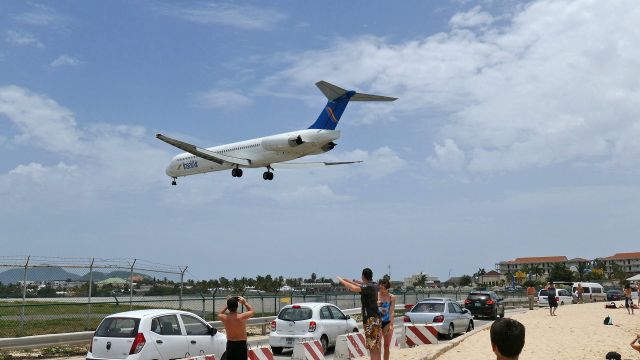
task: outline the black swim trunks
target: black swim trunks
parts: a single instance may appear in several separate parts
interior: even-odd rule
[[[227,341],[226,348],[226,360],[247,360],[248,356],[248,352],[247,341],[241,340],[243,341]]]

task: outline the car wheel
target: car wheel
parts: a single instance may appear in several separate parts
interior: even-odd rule
[[[448,332],[445,337],[446,337],[447,340],[449,340],[453,339],[454,335],[454,325],[451,323],[449,327]]]
[[[273,354],[277,355],[282,353],[283,349],[283,347],[271,347],[272,351]]]
[[[323,350],[323,355],[325,355],[328,349],[328,339],[326,335],[323,335],[320,340]]]
[[[504,318],[505,316],[505,309],[503,306],[500,316],[500,318]]]
[[[358,333],[359,331],[359,329],[357,328],[355,328],[351,331],[354,333]]]
[[[469,332],[473,330],[474,328],[474,324],[473,320],[470,320],[469,323],[467,330],[467,332]]]
[[[221,360],[226,360],[227,358],[226,351],[225,353],[223,353],[222,357],[221,355]]]
[[[494,308],[494,311],[490,318],[492,320],[496,320],[498,315],[497,311],[497,307],[495,310]]]

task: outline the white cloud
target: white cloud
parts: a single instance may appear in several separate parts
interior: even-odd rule
[[[487,12],[482,10],[481,6],[477,6],[472,9],[466,12],[457,13],[450,19],[449,24],[450,26],[459,28],[468,27],[472,27],[485,26],[489,25],[494,22],[494,18],[491,14]]]
[[[19,46],[34,46],[40,48],[45,47],[33,34],[25,32],[20,32],[13,30],[8,30],[6,34],[5,39],[8,43]]]
[[[241,93],[236,91],[214,90],[210,90],[210,91],[196,95],[194,98],[194,104],[200,107],[207,108],[215,108],[231,110],[237,109],[242,107],[249,106],[253,103],[252,99]]]
[[[402,158],[388,146],[384,146],[370,152],[359,149],[353,151],[343,152],[332,152],[324,156],[329,161],[363,161],[363,163],[355,165],[343,165],[343,171],[354,175],[361,175],[371,179],[378,179],[393,174],[402,169],[407,165],[407,161]]]
[[[401,99],[390,105],[397,117],[424,118],[425,111],[438,114],[445,123],[437,129],[439,143],[446,148],[434,147],[453,156],[453,142],[463,154],[455,155],[465,169],[476,173],[514,171],[565,162],[574,163],[609,164],[613,166],[637,166],[640,162],[640,142],[632,140],[640,137],[640,84],[634,75],[640,71],[640,35],[636,24],[640,23],[640,10],[635,1],[605,2],[577,0],[568,2],[534,1],[513,14],[494,16],[502,20],[499,25],[464,28],[459,27],[490,22],[479,8],[452,17],[453,30],[398,44],[374,36],[335,40],[330,48],[293,54],[286,58],[287,68],[264,82],[267,87],[277,84],[289,84],[296,89],[323,78],[339,85],[365,89],[369,92],[397,96]],[[325,78],[327,74],[340,74],[338,79]],[[447,147],[446,138],[452,141]]]
[[[230,26],[246,30],[266,30],[271,29],[281,22],[286,19],[286,15],[276,11],[247,5],[241,5],[230,3],[213,3],[203,4],[196,7],[177,9],[171,9],[166,11],[167,15],[177,16],[183,19],[200,24],[213,24]]]
[[[435,156],[432,156],[427,159],[430,164],[435,168],[447,171],[458,171],[463,170],[466,162],[465,153],[459,148],[454,140],[450,139],[445,139],[443,145],[437,144],[434,145]]]
[[[50,67],[54,68],[62,66],[75,66],[81,64],[81,61],[75,57],[65,54],[63,54],[58,57],[49,64]]]
[[[32,10],[29,11],[16,16],[16,20],[21,23],[36,26],[45,26],[58,25],[66,22],[68,19],[67,17],[58,13],[53,9],[44,5],[40,4],[32,4]]]

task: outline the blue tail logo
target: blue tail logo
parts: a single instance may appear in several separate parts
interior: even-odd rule
[[[339,87],[324,81],[320,81],[315,84],[323,93],[327,97],[328,101],[325,107],[316,120],[308,129],[316,129],[335,130],[336,127],[349,101],[393,101],[397,98],[383,96],[358,93],[354,91],[348,91]]]

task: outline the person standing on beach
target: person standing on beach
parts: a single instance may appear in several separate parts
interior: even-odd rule
[[[345,279],[339,276],[336,277],[338,281],[344,285],[349,291],[360,293],[362,309],[363,327],[366,340],[366,346],[369,351],[371,360],[381,360],[380,350],[381,340],[381,318],[378,310],[377,301],[378,290],[372,281],[373,277],[372,269],[366,268],[362,270],[362,283],[359,283]]]
[[[254,310],[248,302],[242,297],[238,296],[236,297],[231,297],[227,299],[227,305],[218,314],[218,318],[223,322],[225,329],[227,338],[226,351],[226,360],[247,360],[248,356],[247,345],[246,321],[253,316]],[[243,313],[237,313],[239,303],[245,306],[247,311]],[[228,309],[229,313],[225,313]]]
[[[577,298],[577,302],[580,304],[584,304],[583,297],[584,290],[580,282],[578,285],[576,290]]]
[[[632,300],[632,291],[631,287],[629,283],[628,282],[625,286],[624,290],[625,302],[625,307],[628,311],[629,314],[634,314],[634,312]]]
[[[490,328],[490,336],[492,349],[496,356],[496,360],[518,360],[520,354],[525,344],[525,329],[524,325],[517,321],[509,318],[502,318],[493,322]]]
[[[533,310],[534,308],[534,300],[536,292],[536,290],[535,288],[531,283],[528,288],[527,286],[527,294],[529,306],[529,310]]]
[[[384,341],[384,360],[389,360],[390,354],[390,347],[394,330],[394,317],[396,300],[396,296],[390,293],[389,290],[391,285],[388,279],[383,279],[378,282],[379,291],[378,294],[378,306],[381,317],[381,322],[382,334]]]
[[[555,312],[558,306],[558,303],[556,297],[557,292],[555,287],[554,286],[553,282],[549,282],[547,288],[547,296],[549,305],[550,313],[551,316],[556,316]]]

